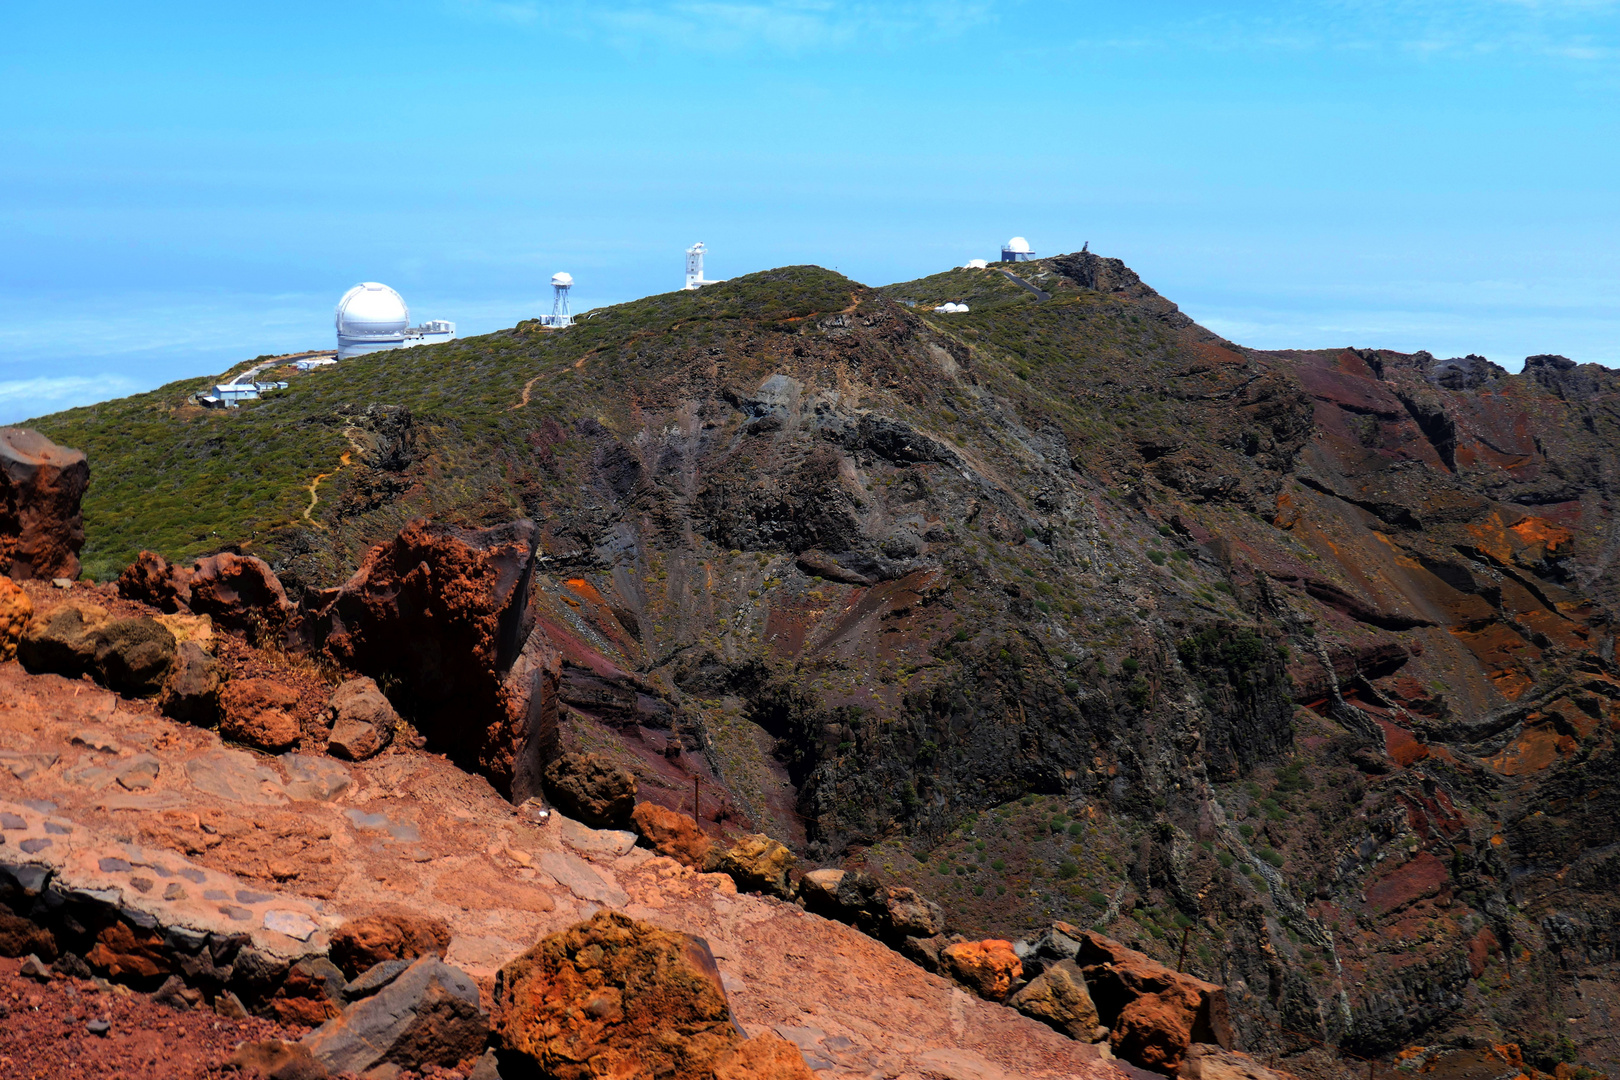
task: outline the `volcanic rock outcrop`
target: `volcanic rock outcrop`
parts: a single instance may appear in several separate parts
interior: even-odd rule
[[[80,567],[78,556],[85,540],[81,502],[89,482],[89,465],[84,452],[59,446],[33,429],[0,427],[0,566],[13,580],[78,578]]]
[[[508,687],[506,680],[529,635],[528,593],[534,565],[536,526],[525,520],[485,530],[467,530],[417,521],[409,525],[392,540],[373,548],[356,574],[342,586],[316,597],[303,623],[302,634],[339,663],[399,687],[396,702],[423,733],[493,779],[502,788],[524,797],[537,792],[514,790],[514,779],[538,774],[538,741],[543,742],[545,683],[537,670],[526,686]]]
[[[309,623],[325,660],[375,678],[418,731],[524,803],[559,753],[591,752],[635,775],[639,798],[694,817],[716,852],[761,833],[790,848],[810,875],[840,869],[939,903],[946,932],[896,942],[931,964],[961,939],[1020,941],[1058,922],[1097,928],[1132,949],[1227,990],[1232,1025],[1248,1049],[1297,1052],[1302,1037],[1371,1057],[1419,1044],[1521,1043],[1544,1071],[1562,1054],[1594,1067],[1615,1060],[1615,879],[1620,673],[1614,658],[1620,375],[1544,354],[1515,374],[1488,359],[1362,349],[1253,351],[1197,325],[1119,262],[1086,252],[1017,266],[1021,281],[971,267],[874,290],[814,267],[786,268],[606,309],[560,334],[525,327],[460,342],[433,380],[371,383],[359,367],[321,374],[354,408],[335,414],[332,395],[285,394],[229,418],[242,438],[207,452],[234,468],[274,459],[287,526],[199,496],[221,541],[248,544],[291,583],[306,616],[328,612],[336,596],[314,587],[358,574],[342,620]],[[97,523],[86,560],[126,565],[141,547],[133,482],[89,491]],[[106,445],[152,406],[146,399],[40,420],[46,435],[77,445]],[[415,418],[407,452],[370,455],[344,434],[380,392]],[[511,547],[513,580],[533,561],[526,595],[485,585],[481,527],[519,515],[533,523]],[[880,894],[850,877],[854,902],[827,909],[877,927]],[[435,688],[455,686],[474,721],[453,729]],[[158,453],[194,453],[190,421],[174,423]],[[610,887],[557,865],[584,893],[613,897]],[[455,534],[400,523],[424,516],[462,523]],[[383,768],[409,740],[361,764]],[[948,299],[971,311],[933,314]]]

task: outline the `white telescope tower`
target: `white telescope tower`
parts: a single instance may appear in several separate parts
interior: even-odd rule
[[[706,285],[720,282],[707,280],[703,277],[703,265],[706,248],[704,242],[698,242],[686,250],[686,269],[684,290],[696,290]]]
[[[569,308],[569,295],[573,280],[572,275],[564,271],[553,275],[551,281],[554,291],[554,304],[552,314],[542,320],[544,326],[554,328],[564,328],[572,325],[572,319]]]

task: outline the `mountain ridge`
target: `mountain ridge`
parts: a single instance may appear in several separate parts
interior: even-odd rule
[[[1560,1039],[1579,1001],[1593,1033],[1575,1045],[1584,1062],[1612,1062],[1587,985],[1614,986],[1614,739],[1620,720],[1611,613],[1620,528],[1613,515],[1620,375],[1540,355],[1515,376],[1485,360],[1350,349],[1263,351],[1243,348],[1198,325],[1121,263],[1084,252],[1015,266],[1047,301],[995,272],[962,269],[873,290],[816,267],[788,268],[617,306],[559,334],[528,324],[477,339],[348,361],[230,414],[187,408],[182,385],[33,422],[47,436],[90,453],[86,569],[103,579],[147,545],[176,560],[232,545],[268,558],[294,598],[345,579],[368,549],[419,516],[473,526],[534,519],[542,554],[535,624],[564,654],[564,743],[617,756],[656,798],[678,806],[694,775],[717,787],[724,817],[780,836],[819,861],[861,867],[937,898],[960,928],[1009,934],[1054,918],[1100,926],[1166,960],[1181,921],[1200,927],[1194,971],[1233,987],[1248,1046],[1287,1046],[1274,1024],[1359,1052],[1384,1053],[1421,1038]]]

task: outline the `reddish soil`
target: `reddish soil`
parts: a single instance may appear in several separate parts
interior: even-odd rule
[[[102,1080],[188,1080],[225,1074],[223,1064],[242,1042],[276,1038],[293,1041],[302,1035],[301,1029],[286,1029],[263,1019],[226,1020],[209,1011],[180,1012],[152,1001],[150,996],[120,987],[105,991],[92,981],[60,976],[45,985],[17,974],[22,961],[0,958],[0,1075],[10,1080],[64,1080],[81,1077]],[[90,1035],[86,1024],[97,1019],[109,1021],[110,1029],[105,1036]]]

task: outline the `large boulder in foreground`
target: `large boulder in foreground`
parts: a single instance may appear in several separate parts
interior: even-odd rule
[[[521,654],[531,626],[527,601],[535,562],[537,527],[524,519],[483,531],[417,521],[408,524],[395,539],[372,548],[354,577],[340,587],[305,597],[310,607],[301,629],[307,643],[346,667],[389,684],[396,703],[421,732],[462,763],[486,774],[501,790],[524,798],[539,791],[517,791],[513,782],[520,773],[539,780],[539,765],[522,761],[537,721],[529,685],[510,686],[506,676]]]
[[[151,618],[112,618],[104,607],[77,601],[66,601],[32,618],[17,644],[17,657],[33,673],[55,673],[72,679],[88,673],[108,688],[127,696],[151,696],[162,691],[178,656],[175,638],[168,628]]]
[[[89,480],[89,465],[83,452],[59,446],[33,429],[0,427],[0,568],[14,580],[66,578],[77,579],[81,570],[78,555],[85,541],[81,501]]]
[[[492,1025],[496,1039],[506,1049],[531,1060],[542,1075],[560,1080],[582,1080],[605,1076],[655,1076],[669,1080],[709,1080],[717,1075],[804,1077],[782,1061],[784,1048],[744,1038],[734,1023],[716,966],[703,940],[661,929],[603,910],[590,920],[545,938],[501,970],[496,980]]]
[[[1172,970],[1142,954],[1100,934],[1090,931],[1082,933],[1076,958],[1102,1024],[1111,1029],[1110,1042],[1115,1055],[1143,1068],[1174,1075],[1193,1044],[1207,1043],[1231,1050],[1233,1038],[1224,988]]]
[[[301,1043],[326,1067],[335,1072],[363,1073],[379,1065],[392,1064],[419,1070],[428,1065],[451,1067],[480,1055],[487,1040],[489,1022],[480,1004],[478,987],[466,973],[431,955],[423,957],[305,1037]]]

